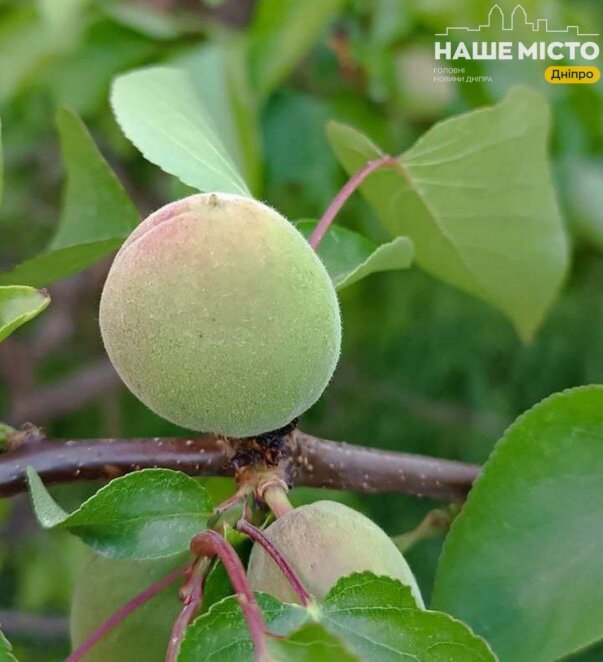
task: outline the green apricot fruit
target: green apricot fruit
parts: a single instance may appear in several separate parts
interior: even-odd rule
[[[340,353],[341,325],[337,296],[326,269],[302,235],[279,213],[254,199],[233,195],[213,193],[194,195],[168,205],[149,216],[127,239],[115,258],[104,287],[100,307],[100,325],[105,348],[121,379],[144,404],[167,420],[190,429],[237,437],[252,436],[282,427],[309,408],[319,398],[333,374]]]
[[[108,618],[141,592],[176,569],[185,565],[189,554],[164,559],[147,561],[131,561],[113,560],[94,554],[82,567],[75,589],[71,605],[70,626],[72,644],[75,649]],[[138,660],[146,662],[163,662],[169,641],[172,625],[183,606],[178,597],[178,591],[183,582],[178,580],[132,613],[91,648],[85,657],[86,662],[134,662]]]
[[[367,571],[399,580],[409,587],[418,605],[423,608],[424,604],[414,576],[405,559],[385,532],[364,515],[340,503],[329,501],[320,501],[299,507],[279,518],[266,529],[265,534],[289,562],[308,591],[318,599],[322,599],[341,577],[357,572]],[[298,598],[272,558],[257,543],[253,546],[248,567],[248,578],[253,589],[267,593],[284,602],[298,602]]]

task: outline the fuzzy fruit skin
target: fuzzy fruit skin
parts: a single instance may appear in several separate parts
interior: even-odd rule
[[[424,604],[417,583],[408,564],[387,534],[368,518],[345,505],[330,501],[319,501],[298,508],[281,517],[268,527],[265,533],[292,565],[306,589],[318,599],[323,599],[336,582],[342,577],[357,572],[367,571],[397,579],[410,588],[419,606],[423,608]],[[256,542],[253,547],[248,567],[248,577],[253,590],[267,593],[282,601],[295,603],[300,601],[274,562]]]
[[[94,555],[83,565],[72,599],[70,623],[71,638],[74,649],[82,643],[86,637],[126,603],[152,584],[186,563],[188,554],[151,561],[117,561]],[[175,582],[131,614],[114,629],[92,647],[85,657],[86,662],[163,662],[173,623],[182,608],[182,603],[178,597],[178,590],[184,581]]]
[[[107,353],[123,381],[140,400],[163,418],[186,428],[234,437],[251,436],[283,427],[314,404],[330,380],[340,354],[341,324],[336,292],[323,265],[300,233],[279,213],[251,198],[221,194],[198,194],[167,205],[147,218],[128,238],[116,256],[105,284],[100,305],[100,328]]]

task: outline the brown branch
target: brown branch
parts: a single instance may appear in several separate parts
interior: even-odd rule
[[[12,450],[0,455],[0,496],[10,496],[26,490],[25,469],[31,464],[46,484],[53,484],[92,480],[108,479],[143,468],[160,467],[173,469],[197,476],[233,476],[234,469],[231,463],[232,449],[221,439],[210,436],[198,438],[159,438],[120,440],[103,439],[68,441],[47,440],[30,432],[15,439]],[[383,451],[323,440],[296,430],[291,439],[291,456],[289,471],[292,484],[296,486],[324,487],[364,492],[381,492],[404,493],[450,501],[458,501],[464,498],[479,471],[478,466],[417,455]]]
[[[448,460],[398,452],[386,451],[319,439],[298,431],[295,437],[296,448],[292,476],[294,485],[340,489],[368,493],[401,492],[421,497],[425,496],[447,501],[456,501],[464,499],[479,471],[479,466]]]

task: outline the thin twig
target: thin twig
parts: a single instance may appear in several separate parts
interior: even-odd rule
[[[13,495],[26,490],[26,469],[30,464],[39,474],[46,485],[112,478],[144,468],[163,467],[182,471],[190,475],[233,476],[228,446],[220,438],[208,436],[196,438],[98,439],[59,441],[42,439],[27,441],[11,451],[0,454],[0,497]],[[479,471],[479,466],[425,456],[385,451],[324,440],[296,430],[291,437],[291,457],[288,470],[291,484],[298,486],[322,487],[372,493],[384,492],[403,493],[434,498],[445,501],[460,501],[464,499]]]
[[[397,160],[389,155],[384,156],[368,162],[359,170],[355,173],[334,198],[313,231],[309,241],[310,245],[315,249],[323,238],[335,217],[349,198],[369,175],[380,168],[385,167],[392,167],[397,165]]]
[[[430,511],[419,524],[415,528],[411,530],[393,537],[393,540],[400,552],[405,553],[418,543],[444,534],[448,531],[455,517],[460,511],[460,504],[452,504],[446,508],[440,508]]]
[[[176,620],[173,625],[168,646],[166,657],[166,662],[176,662],[179,652],[181,643],[186,629],[198,612],[202,602],[204,586],[208,571],[211,566],[211,561],[208,559],[198,559],[193,565],[190,570],[190,576],[180,592],[180,596],[184,603],[183,607]]]

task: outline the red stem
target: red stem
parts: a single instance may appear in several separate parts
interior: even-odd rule
[[[312,600],[311,596],[303,585],[290,564],[282,555],[275,545],[271,542],[263,532],[245,520],[240,520],[237,525],[237,529],[249,537],[263,548],[275,562],[290,584],[300,600],[300,603],[305,607],[309,606]]]
[[[190,576],[181,591],[181,597],[183,600],[184,606],[173,625],[166,655],[166,662],[176,662],[177,660],[180,647],[186,629],[193,620],[199,609],[202,600],[205,581],[210,563],[205,560],[195,563],[191,569]]]
[[[133,612],[170,585],[185,573],[186,568],[179,568],[150,586],[127,603],[120,609],[111,616],[100,626],[86,638],[82,644],[66,658],[66,662],[79,662],[97,642],[105,636]]]
[[[356,172],[335,197],[314,229],[310,238],[309,243],[315,250],[326,233],[332,222],[347,200],[370,174],[381,167],[394,167],[397,163],[395,158],[389,155],[385,155],[377,159],[367,162],[361,169]]]
[[[223,564],[235,591],[242,611],[247,623],[255,649],[256,660],[263,662],[270,660],[265,633],[265,625],[263,616],[248,582],[244,566],[233,547],[218,533],[210,529],[194,536],[191,542],[191,551],[197,556],[207,557],[211,558],[217,555]]]

